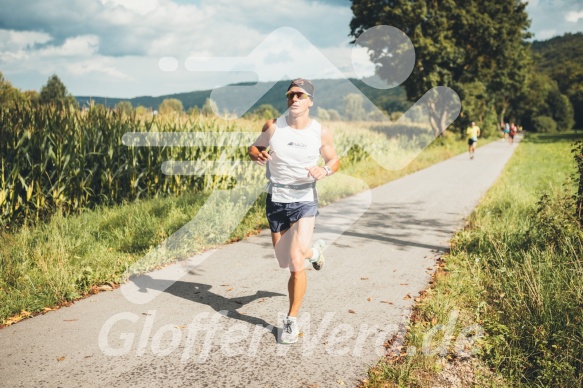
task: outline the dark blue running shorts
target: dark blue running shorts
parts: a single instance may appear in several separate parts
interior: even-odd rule
[[[268,193],[266,200],[266,214],[272,232],[280,232],[290,228],[291,224],[297,222],[300,218],[307,217],[314,217],[318,215],[317,207],[318,201],[285,203],[275,202],[272,201],[272,195]]]

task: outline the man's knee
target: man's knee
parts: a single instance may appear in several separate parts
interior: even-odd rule
[[[305,260],[307,257],[307,251],[298,249],[291,253],[290,262],[290,268],[292,271],[296,271],[303,270],[305,265]]]
[[[301,262],[297,261],[291,261],[289,267],[289,269],[292,274],[292,276],[297,276],[301,275],[302,272],[305,272],[305,262],[303,259]]]

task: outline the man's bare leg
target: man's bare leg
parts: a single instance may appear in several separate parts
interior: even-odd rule
[[[307,285],[307,278],[305,268],[305,259],[312,257],[313,252],[310,246],[315,222],[315,217],[306,217],[291,225],[290,229],[277,233],[272,233],[272,240],[274,244],[275,251],[280,267],[289,267],[290,271],[290,277],[288,283],[288,287],[290,307],[287,315],[294,317],[298,315],[305,293]]]
[[[304,297],[307,286],[307,278],[305,269],[298,271],[292,271],[288,282],[288,286],[289,298],[290,306],[288,312],[288,316],[293,317],[297,317]]]

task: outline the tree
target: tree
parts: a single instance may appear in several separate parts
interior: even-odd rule
[[[119,102],[116,106],[116,110],[120,113],[124,113],[123,114],[129,115],[132,113],[133,109],[132,103],[131,102],[126,100],[127,101],[123,101]]]
[[[574,121],[574,114],[573,107],[567,96],[561,93],[557,87],[552,89],[549,93],[546,100],[548,109],[547,113],[553,118],[557,125],[557,131],[563,131],[569,130],[573,127]]]
[[[349,121],[356,121],[365,120],[366,116],[366,112],[363,105],[364,101],[362,95],[354,93],[349,93],[344,98],[344,117]]]
[[[40,95],[40,103],[43,104],[68,103],[74,103],[74,98],[68,92],[66,87],[56,74],[53,74],[48,80],[46,85],[41,88]]]
[[[350,23],[351,35],[357,38],[369,28],[380,25],[389,25],[402,30],[411,40],[415,48],[415,63],[411,76],[403,83],[409,100],[416,101],[432,88],[439,86],[447,86],[457,90],[461,85],[479,80],[487,86],[488,92],[495,89],[489,85],[495,75],[496,61],[529,36],[526,32],[529,24],[524,4],[519,0],[502,0],[495,2],[471,2],[460,0],[394,0],[388,1],[366,0],[352,0],[353,19]],[[395,53],[388,49],[390,41],[377,41],[362,42],[368,48],[370,57],[377,65],[377,75],[386,80],[390,80],[393,69],[383,64]],[[428,103],[428,109],[433,122],[440,123],[449,113],[446,108],[439,112],[434,103]],[[513,60],[518,61],[522,58],[518,54]],[[514,63],[513,68],[520,67]]]
[[[24,99],[33,103],[34,104],[38,104],[40,101],[40,93],[34,90],[28,90],[21,93]]]
[[[330,116],[329,112],[325,109],[320,107],[316,107],[316,117],[321,120],[325,121],[329,121],[330,120]]]
[[[570,99],[572,103],[575,114],[574,115],[575,122],[576,128],[583,128],[583,83],[579,88],[573,92]]]
[[[17,102],[25,99],[24,95],[16,88],[14,88],[10,82],[4,78],[2,72],[0,72],[0,105],[5,105],[10,106]]]
[[[271,119],[278,118],[281,114],[277,109],[270,104],[263,104],[253,111],[253,115],[255,115],[261,118],[266,120]]]
[[[342,119],[342,118],[338,111],[334,109],[328,109],[327,111],[330,117],[330,120],[333,121],[341,121]]]
[[[527,87],[527,92],[524,93],[518,104],[520,108],[516,110],[518,116],[527,127],[535,127],[534,118],[541,116],[552,118],[557,125],[557,130],[562,131],[571,129],[574,122],[574,110],[572,105],[568,98],[560,92],[557,83],[544,73],[536,72],[532,74]],[[549,127],[543,125],[538,127]]]
[[[164,115],[166,114],[179,113],[183,112],[183,105],[181,101],[177,99],[173,98],[169,98],[171,99],[164,99],[161,104],[160,104],[158,109],[159,113]]]
[[[135,110],[137,116],[142,116],[148,113],[148,109],[145,107],[141,105],[139,105]]]
[[[462,128],[468,126],[473,120],[481,125],[482,125],[488,106],[488,98],[486,85],[480,81],[475,81],[475,82],[459,84],[457,86],[457,90],[461,100],[464,101],[460,115],[462,123]]]
[[[537,71],[542,72],[549,76],[557,82],[560,93],[568,97],[575,112],[575,120],[578,128],[583,128],[583,33],[578,33],[574,34],[566,33],[565,35],[557,37],[544,41],[537,41],[533,42],[532,47],[535,58],[535,66]]]
[[[201,110],[201,113],[206,116],[214,115],[215,113],[219,111],[218,106],[215,101],[209,98],[207,98]]]

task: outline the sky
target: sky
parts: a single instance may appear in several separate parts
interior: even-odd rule
[[[373,75],[374,67],[369,61],[365,50],[350,44],[349,25],[352,15],[349,0],[296,0],[287,2],[266,0],[41,0],[3,0],[0,16],[0,70],[8,81],[21,90],[40,90],[52,74],[57,74],[72,95],[126,98],[148,95],[155,96],[209,89],[240,81],[275,81],[297,77],[316,78],[360,77]],[[531,0],[527,7],[535,40],[543,40],[569,32],[583,32],[583,0]],[[318,55],[318,65],[310,66],[311,55]]]

